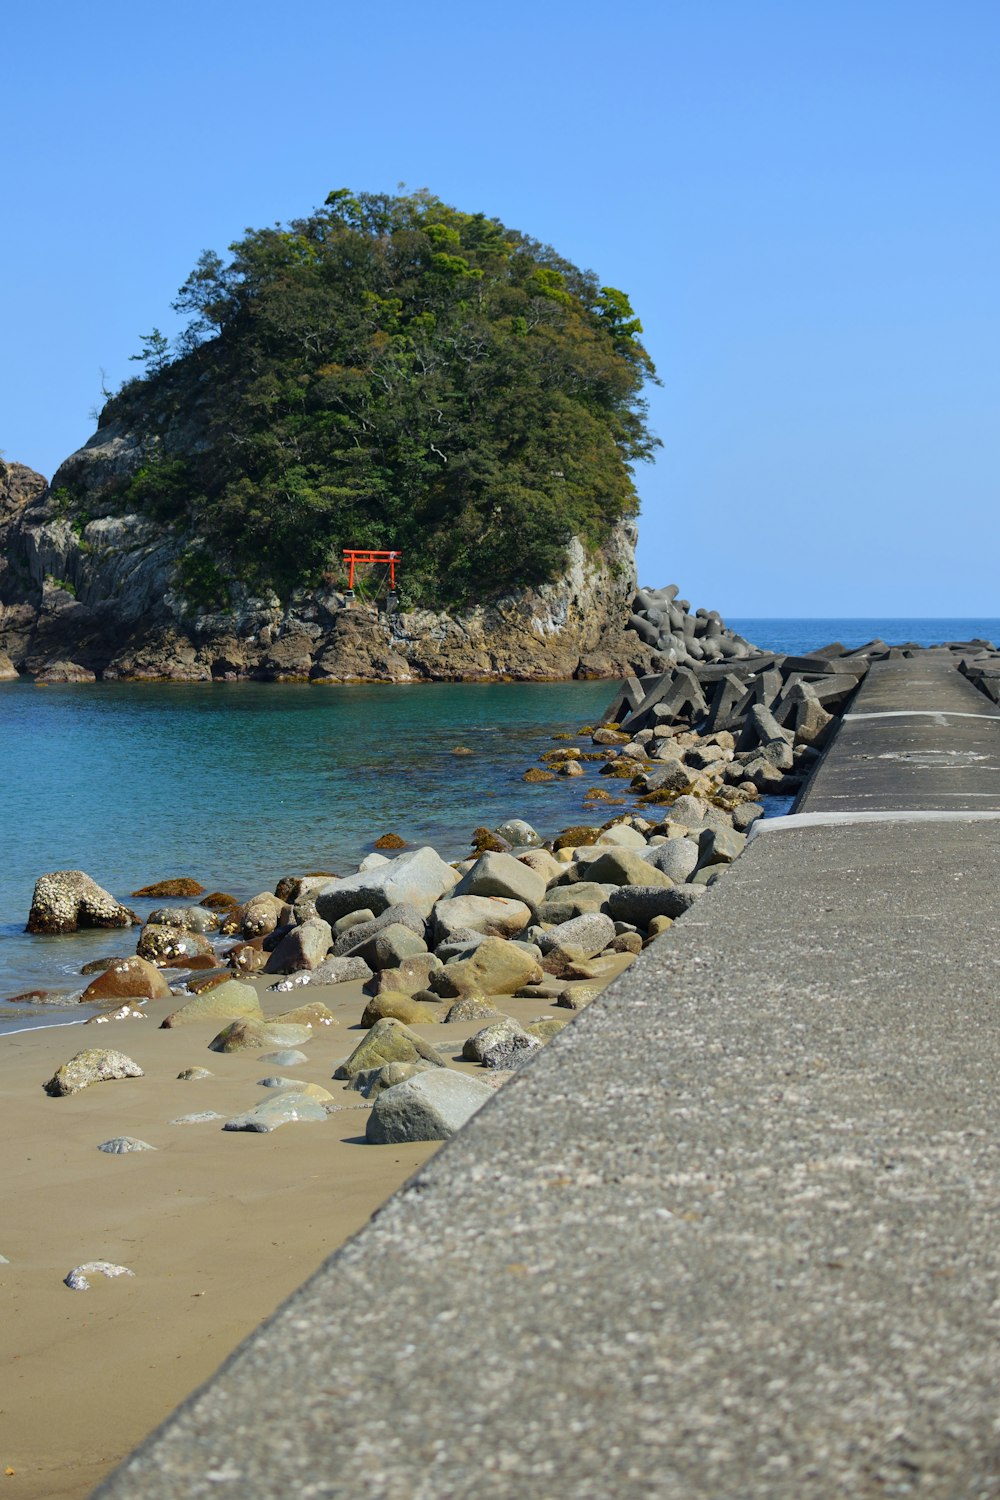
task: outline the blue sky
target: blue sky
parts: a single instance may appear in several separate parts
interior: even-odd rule
[[[130,373],[141,332],[176,327],[168,305],[203,247],[222,249],[245,228],[305,213],[335,186],[384,191],[404,182],[527,231],[631,294],[664,385],[652,394],[653,425],[665,444],[654,467],[640,469],[640,574],[647,584],[677,581],[688,598],[731,615],[999,615],[1000,478],[1000,5],[961,0],[949,6],[918,0],[699,0],[605,4],[511,0],[502,8],[389,0],[367,11],[332,0],[176,0],[168,7],[106,0],[99,8],[45,1],[9,9],[3,29],[0,159],[5,224],[0,246],[0,449],[47,474],[93,430],[91,410]]]

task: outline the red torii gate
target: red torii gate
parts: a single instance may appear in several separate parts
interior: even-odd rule
[[[348,597],[353,599],[355,571],[356,565],[370,565],[377,564],[388,565],[389,573],[389,586],[387,606],[391,612],[396,604],[396,587],[395,568],[402,555],[400,550],[343,549],[343,559],[349,566]]]

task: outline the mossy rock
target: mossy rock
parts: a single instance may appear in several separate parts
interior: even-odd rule
[[[473,851],[477,854],[492,852],[504,853],[509,852],[512,846],[505,840],[499,837],[489,829],[485,827],[478,827],[473,831],[472,840]]]
[[[421,1059],[440,1067],[448,1066],[437,1050],[413,1032],[404,1024],[392,1018],[385,1018],[377,1021],[347,1059],[336,1068],[334,1078],[348,1080],[363,1070],[382,1067],[390,1062],[414,1062]]]
[[[604,765],[601,769],[600,774],[609,778],[618,779],[635,780],[639,769],[637,763],[631,760],[614,760]]]
[[[164,880],[133,891],[132,896],[141,898],[196,897],[203,893],[204,887],[190,876]]]
[[[529,783],[545,782],[554,779],[554,774],[550,771],[532,767],[525,772],[522,777],[523,781]]]
[[[562,831],[553,842],[554,852],[567,847],[572,848],[593,845],[597,842],[601,829],[593,826],[573,826]]]
[[[397,850],[402,849],[407,847],[407,841],[403,839],[393,832],[389,832],[382,835],[374,841],[373,848],[376,850],[392,849]]]
[[[209,893],[202,898],[200,904],[210,910],[224,912],[238,910],[240,903],[237,898],[227,893],[217,891]]]

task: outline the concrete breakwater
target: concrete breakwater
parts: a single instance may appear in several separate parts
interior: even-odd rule
[[[1000,913],[1000,712],[971,679],[996,671],[995,656],[969,647],[874,661],[799,805],[811,822],[777,820],[682,919],[524,1069],[100,1491],[111,1500],[208,1495],[577,1496],[995,1495],[995,1394],[1000,1368],[995,1287],[1000,1267],[994,1221],[999,1188],[992,1056],[996,1048],[994,929]]]

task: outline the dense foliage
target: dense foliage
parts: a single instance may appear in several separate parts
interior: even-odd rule
[[[129,382],[104,410],[101,423],[122,419],[152,439],[150,460],[121,497],[202,538],[186,560],[193,590],[217,594],[218,569],[281,592],[337,569],[343,546],[398,547],[404,552],[404,598],[445,605],[543,581],[559,570],[567,540],[575,533],[597,546],[617,520],[637,509],[630,468],[656,445],[645,423],[644,382],[655,377],[627,297],[496,219],[459,212],[424,192],[403,196],[353,195],[341,189],[305,220],[246,233],[227,262],[206,251],[174,304],[192,319],[174,352],[157,329],[144,339],[145,377]]]

